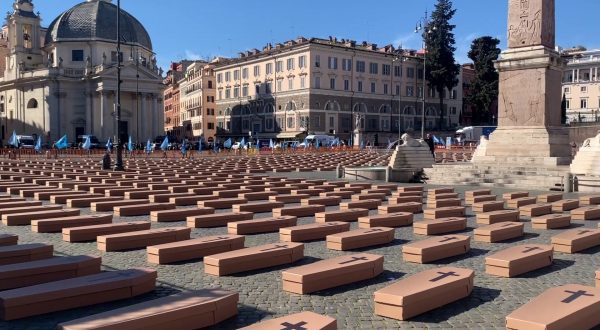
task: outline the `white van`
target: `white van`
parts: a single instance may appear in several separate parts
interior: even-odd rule
[[[318,140],[320,144],[320,146],[329,146],[335,139],[335,137],[327,135],[308,135],[305,140],[310,145],[316,146],[316,141]],[[299,143],[299,147],[305,147],[305,142]]]
[[[34,136],[18,135],[17,138],[19,148],[24,149],[34,149],[35,145],[35,141],[33,137]]]

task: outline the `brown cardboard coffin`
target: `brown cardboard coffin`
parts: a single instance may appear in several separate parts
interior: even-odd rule
[[[92,225],[107,224],[111,223],[114,215],[110,214],[95,214],[66,217],[43,220],[35,220],[31,221],[31,229],[33,232],[44,233],[48,233],[61,232],[63,228],[79,227]]]
[[[343,199],[349,199],[354,194],[353,192],[343,191],[332,191],[334,192],[330,192],[320,193],[321,198],[322,197],[331,197],[329,196],[339,197]]]
[[[509,200],[526,197],[529,197],[529,192],[523,191],[519,191],[515,192],[511,192],[505,193],[501,197],[505,200]]]
[[[150,215],[150,212],[154,211],[171,210],[175,209],[176,206],[174,204],[166,203],[142,203],[142,204],[123,206],[118,206],[114,207],[114,214],[121,217],[126,216],[133,216]]]
[[[552,213],[552,204],[548,204],[546,203],[544,204],[531,204],[519,207],[520,216],[527,217],[538,217],[544,215],[546,215]]]
[[[449,217],[447,218],[443,218],[432,220],[418,221],[413,223],[413,230],[414,234],[421,235],[435,235],[446,234],[459,231],[465,230],[467,226],[467,219],[464,217]]]
[[[409,212],[414,214],[419,213],[423,211],[423,204],[420,202],[405,202],[407,203],[390,204],[386,205],[382,205],[378,207],[378,214],[387,214],[403,212]]]
[[[16,245],[18,242],[18,235],[12,234],[0,234],[0,247],[5,246]]]
[[[538,203],[552,203],[563,199],[563,194],[561,193],[549,193],[551,194],[547,194],[539,195],[537,197]]]
[[[325,192],[325,190],[309,188],[307,187],[308,188],[300,189],[292,189],[291,192],[292,195],[302,195],[306,194],[312,196],[319,196],[320,193]]]
[[[338,196],[329,196],[327,197],[313,197],[315,198],[304,199],[301,201],[301,205],[317,205],[332,206],[336,206],[340,204],[342,200],[342,198]]]
[[[275,196],[279,195],[275,192],[259,191],[255,192],[247,193],[237,195],[240,198],[244,198],[250,201],[269,200],[270,196]]]
[[[286,203],[286,204],[291,203],[299,203],[302,201],[300,200],[311,198],[311,195],[305,194],[295,194],[297,195],[289,194],[281,194],[277,195],[268,197],[270,201],[274,201]]]
[[[103,196],[100,194],[92,194],[85,192],[80,192],[82,191],[78,192],[73,192],[72,194],[68,195],[60,195],[52,196],[50,200],[51,203],[58,204],[66,204],[68,200],[72,199],[96,197],[97,198]]]
[[[590,329],[600,324],[600,289],[576,284],[568,284],[556,287],[552,287],[511,313],[506,318],[506,328],[514,330],[521,329],[526,330],[563,329]]]
[[[177,206],[197,206],[199,201],[203,201],[214,200],[220,199],[216,196],[208,195],[195,195],[193,196],[172,197],[169,199],[169,203],[173,203]]]
[[[585,207],[580,207],[572,210],[570,211],[572,218],[572,220],[596,220],[600,219],[600,206],[583,206]]]
[[[503,277],[513,277],[535,270],[552,265],[553,259],[553,247],[550,245],[529,244],[525,245],[514,246],[500,251],[488,256],[485,258],[486,272],[488,274]]]
[[[241,249],[208,256],[204,258],[205,273],[218,276],[228,275],[241,272],[266,268],[296,262],[304,257],[304,245],[301,243],[289,243],[275,243]]]
[[[450,187],[441,187],[443,188],[428,189],[427,192],[427,196],[435,196],[439,195],[446,194],[454,193],[454,188]]]
[[[600,204],[600,195],[593,195],[589,196],[582,196],[579,198],[580,204],[581,206],[598,205]]]
[[[358,227],[361,228],[386,227],[394,228],[398,227],[409,226],[413,224],[413,220],[414,216],[412,212],[397,212],[395,213],[383,214],[361,217],[358,220]]]
[[[242,212],[247,211],[245,212],[262,213],[267,213],[272,212],[272,210],[276,208],[280,208],[284,207],[284,202],[262,201],[264,202],[258,202],[245,204],[233,205],[232,210],[235,212]]]
[[[511,199],[506,201],[507,207],[507,208],[512,209],[518,209],[524,206],[532,204],[536,204],[538,198],[534,197],[520,197],[522,198]]]
[[[25,207],[41,206],[43,202],[39,201],[13,201],[15,202],[1,203],[0,204],[0,209],[20,208]]]
[[[18,207],[14,208],[0,209],[0,216],[2,216],[8,214],[13,214],[27,212],[47,211],[54,210],[58,210],[62,209],[62,206],[58,205],[45,205],[41,206],[34,206]]]
[[[444,218],[457,217],[464,217],[467,209],[463,206],[451,206],[449,207],[445,207],[430,209],[426,209],[423,211],[424,215],[423,218],[426,220],[432,220]]]
[[[247,189],[234,189],[230,190],[224,190],[214,191],[212,195],[217,196],[221,198],[231,198],[235,197],[237,198],[239,194],[241,194],[253,192],[253,190]]]
[[[191,197],[196,195],[192,193],[182,192],[184,193],[174,193],[154,194],[149,196],[148,200],[152,203],[165,203],[170,202],[171,198],[180,197]],[[172,202],[170,203],[174,204],[176,203]]]
[[[296,226],[297,222],[297,217],[293,216],[279,216],[281,217],[265,218],[235,222],[229,222],[227,225],[229,234],[239,235],[254,234],[277,232],[282,228]]]
[[[429,208],[441,208],[445,207],[462,206],[462,200],[457,198],[453,199],[443,199],[431,201],[428,205]]]
[[[107,252],[114,251],[119,251],[140,248],[144,248],[148,246],[186,240],[190,238],[191,228],[185,227],[165,227],[167,228],[152,229],[140,231],[98,236],[97,239],[97,246],[99,250]]]
[[[108,212],[113,211],[115,207],[120,206],[135,205],[147,203],[147,200],[125,200],[121,199],[119,200],[107,201],[93,202],[89,205],[91,210],[97,212]]]
[[[38,243],[31,244],[11,245],[0,247],[0,265],[6,265],[15,263],[19,263],[50,258],[53,256],[53,245],[42,244]]]
[[[423,192],[413,191],[406,192],[396,191],[398,192],[393,192],[391,196],[394,197],[420,197],[422,201],[423,197]]]
[[[319,222],[319,223],[336,221],[351,222],[358,221],[359,217],[369,216],[369,209],[362,209],[358,208],[356,209],[351,209],[334,211],[320,212],[315,214],[315,222]]]
[[[485,201],[471,204],[472,211],[475,213],[482,213],[494,211],[503,210],[504,208],[504,201],[497,201],[493,200],[495,201]]]
[[[248,200],[243,198],[221,198],[214,200],[199,201],[198,200],[197,205],[201,207],[211,207],[217,209],[228,209],[237,204],[245,204],[249,201]]]
[[[379,206],[382,205],[382,201],[378,199],[368,199],[364,200],[358,201],[353,201],[340,203],[340,210],[354,209],[358,208],[367,209],[371,210],[378,209]]]
[[[282,228],[279,230],[280,236],[280,240],[286,242],[299,242],[316,240],[325,239],[327,235],[343,232],[350,230],[350,223],[346,222],[330,222],[326,223],[314,223],[290,227]]]
[[[79,330],[83,329],[96,330],[129,330],[133,329],[160,330],[172,328],[183,329],[197,329],[212,326],[236,315],[239,297],[238,293],[219,289],[207,289],[197,291],[185,292],[120,308],[59,324],[57,329],[64,330]]]
[[[404,261],[418,263],[427,263],[443,259],[454,256],[465,254],[470,251],[470,237],[463,235],[448,235],[444,236],[434,237],[410,243],[403,246],[402,253]]]
[[[393,196],[388,198],[388,204],[399,204],[411,202],[416,202],[421,204],[423,200],[424,199],[420,196],[411,196],[393,197]]]
[[[228,212],[224,213],[219,213],[188,217],[186,220],[188,227],[193,228],[207,228],[227,226],[227,223],[231,222],[249,220],[253,219],[255,213],[249,212]]]
[[[577,228],[577,229],[568,230],[556,235],[551,238],[552,245],[556,251],[566,253],[574,253],[600,245],[600,229]]]
[[[92,203],[96,202],[105,201],[115,201],[122,200],[122,198],[120,197],[79,197],[81,198],[76,198],[67,200],[66,205],[67,207],[72,208],[83,208],[90,207]]]
[[[472,199],[473,197],[485,195],[492,195],[492,193],[490,189],[479,189],[477,190],[465,191],[464,195],[465,197],[465,199]]]
[[[134,297],[154,290],[157,274],[155,270],[145,269],[129,269],[120,271],[108,272],[79,277],[0,292],[0,317],[6,321],[37,315],[107,302]]]
[[[352,201],[359,201],[376,199],[381,201],[385,200],[387,195],[384,193],[370,193],[368,194],[364,193],[366,194],[356,194],[352,195],[351,200]]]
[[[569,227],[571,224],[571,216],[567,214],[547,214],[542,216],[533,218],[531,220],[533,230],[534,229],[553,229]]]
[[[445,199],[460,199],[460,197],[458,193],[441,193],[443,194],[429,195],[428,193],[427,199],[427,203],[430,204],[434,202],[435,201],[437,201]]]
[[[0,291],[5,290],[18,288],[70,278],[100,273],[101,257],[83,256],[77,256],[55,257],[20,263],[11,264],[0,266]]]
[[[282,272],[283,290],[289,292],[300,294],[305,294],[314,292],[360,281],[372,278],[377,276],[383,272],[383,265],[384,257],[379,255],[362,253],[358,254],[348,255],[318,261],[310,264],[288,269]]]
[[[399,192],[423,192],[424,188],[423,186],[404,186],[402,187],[398,187],[397,190]]]
[[[479,227],[474,230],[474,237],[475,241],[493,243],[516,238],[524,236],[524,224],[520,222],[501,222],[493,224]]]
[[[149,263],[160,264],[164,264],[182,261],[197,259],[210,255],[240,249],[244,247],[245,237],[236,235],[219,235],[217,236],[210,236],[150,246],[147,247],[147,258]]]
[[[43,211],[29,212],[9,214],[4,214],[2,217],[2,224],[9,226],[15,226],[30,225],[32,221],[36,220],[56,218],[60,218],[72,216],[77,216],[81,213],[79,209],[61,209],[59,210],[53,210]]]
[[[470,295],[474,286],[474,271],[470,269],[451,267],[444,267],[426,270],[401,280],[384,288],[374,292],[375,314],[382,316],[400,320],[405,320],[443,306],[466,297]]]
[[[395,231],[393,228],[381,227],[375,227],[371,228],[363,228],[350,231],[342,232],[328,235],[326,238],[328,249],[343,251],[379,245],[388,244],[394,240]]]
[[[302,205],[300,206],[290,206],[282,208],[273,209],[272,213],[274,217],[286,216],[307,217],[314,216],[316,213],[325,211],[325,206],[321,205]]]
[[[503,222],[520,222],[520,212],[517,210],[497,210],[499,211],[494,211],[476,214],[476,222],[479,224],[493,224]]]
[[[566,199],[564,200],[557,201],[552,203],[552,211],[558,213],[566,212],[578,208],[580,204],[578,199]]]
[[[465,204],[468,205],[472,205],[478,203],[490,201],[495,201],[497,200],[497,196],[495,195],[482,195],[478,196],[475,196],[471,198],[466,198],[465,200]]]
[[[100,225],[85,226],[81,227],[64,228],[62,231],[63,240],[71,243],[76,242],[95,241],[98,236],[105,235],[138,231],[143,230],[147,230],[151,228],[150,222],[142,221],[137,221],[135,222],[115,223]]]
[[[253,324],[249,326],[238,329],[241,330],[281,330],[283,326],[292,328],[290,329],[331,330],[337,330],[337,322],[335,318],[314,313],[309,311],[302,312],[293,314]]]
[[[150,220],[154,222],[168,222],[185,221],[189,217],[211,214],[215,214],[215,209],[206,207],[195,207],[197,208],[174,209],[166,210],[150,211]]]

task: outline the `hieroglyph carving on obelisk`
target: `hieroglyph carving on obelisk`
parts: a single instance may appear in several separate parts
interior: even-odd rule
[[[554,48],[555,40],[554,0],[510,0],[509,5],[508,40],[508,44],[509,48],[515,48],[542,45],[550,48]]]

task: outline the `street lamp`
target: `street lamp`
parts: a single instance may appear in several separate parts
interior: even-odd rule
[[[402,107],[401,103],[402,83],[402,75],[400,74],[400,80],[399,83],[400,88],[398,91],[398,105],[399,103],[398,112],[398,145],[400,144],[401,136],[401,117]],[[395,75],[395,68],[393,64],[393,63],[398,62],[399,62],[400,73],[403,71],[403,63],[405,59],[403,56],[403,53],[402,44],[399,48],[399,56],[397,56],[393,59],[392,64],[392,69],[394,72],[391,73],[392,79],[393,81],[393,76]],[[393,87],[393,82],[391,87],[392,89]],[[392,95],[392,99],[393,101],[393,97]],[[393,108],[393,103],[392,106]]]
[[[124,171],[123,161],[122,156],[122,141],[120,140],[121,134],[120,135],[121,125],[121,64],[122,60],[121,55],[121,40],[120,17],[120,0],[118,0],[117,3],[117,93],[116,114],[115,118],[116,122],[116,136],[114,140],[117,142],[116,151],[116,160],[114,170],[117,171]]]
[[[423,79],[422,102],[421,127],[421,139],[425,139],[425,118],[426,96],[425,98],[426,90],[426,70],[427,48],[427,43],[426,36],[436,30],[436,26],[430,26],[430,24],[427,11],[425,11],[425,16],[420,19],[417,23],[414,32],[417,33],[422,32],[423,42]],[[440,111],[444,111],[441,108]]]

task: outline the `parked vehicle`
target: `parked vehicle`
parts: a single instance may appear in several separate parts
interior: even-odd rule
[[[17,135],[17,141],[20,149],[34,149],[36,140],[31,136],[21,135]]]
[[[76,145],[80,147],[81,147],[87,138],[89,136],[90,139],[91,149],[96,149],[104,147],[97,138],[97,137],[93,135],[78,135],[76,139]]]
[[[456,131],[455,137],[459,143],[468,142],[473,142],[478,143],[482,135],[488,137],[498,127],[494,126],[469,126],[463,128]]]
[[[316,141],[318,140],[321,146],[327,146],[331,144],[335,139],[335,137],[334,136],[326,135],[308,135],[305,140],[310,145],[316,145]],[[304,141],[297,146],[299,147],[305,147],[305,143]]]

